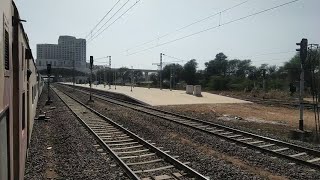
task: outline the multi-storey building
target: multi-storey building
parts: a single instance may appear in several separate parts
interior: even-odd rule
[[[52,68],[71,68],[75,67],[76,69],[81,71],[85,71],[86,65],[86,40],[84,39],[78,39],[72,36],[60,36],[58,40],[58,44],[37,44],[37,63],[38,69],[45,69],[47,64],[51,64]]]

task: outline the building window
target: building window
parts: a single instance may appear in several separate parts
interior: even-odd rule
[[[9,44],[9,34],[5,29],[5,39],[4,37],[5,42],[4,49],[5,47],[4,51],[5,67],[6,70],[9,70],[10,59]]]

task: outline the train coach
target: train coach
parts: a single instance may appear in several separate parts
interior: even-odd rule
[[[0,0],[0,11],[1,15],[0,20],[0,180],[24,179],[24,171],[28,145],[30,140],[33,124],[33,120],[35,116],[38,99],[42,91],[43,83],[41,76],[38,74],[29,44],[28,36],[25,32],[17,8],[13,1],[9,0]]]

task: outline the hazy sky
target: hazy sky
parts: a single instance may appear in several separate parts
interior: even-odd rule
[[[295,43],[306,37],[310,43],[320,43],[320,25],[319,21],[320,15],[320,0],[303,0],[245,19],[232,23],[186,38],[145,51],[139,52],[141,50],[159,45],[217,25],[226,23],[232,20],[291,1],[292,0],[251,0],[237,7],[189,27],[180,31],[176,30],[196,21],[245,1],[246,0],[141,0],[127,13],[87,45],[87,60],[91,54],[96,58],[112,55],[112,65],[117,67],[121,66],[156,69],[152,63],[159,62],[160,52],[184,60],[196,59],[200,69],[204,69],[204,63],[214,58],[217,53],[222,52],[226,54],[228,58],[251,59],[254,65],[259,65],[263,63],[281,65],[293,56],[297,47]],[[21,18],[28,21],[24,23],[25,29],[28,34],[34,55],[36,55],[36,43],[57,43],[59,35],[69,35],[84,38],[90,31],[118,0],[15,0],[20,12]],[[138,0],[130,0],[123,8],[107,25],[112,22]],[[120,0],[114,10],[109,14],[101,25],[113,15],[127,0]],[[157,40],[143,46],[136,46],[153,39]],[[165,56],[163,62],[177,61]],[[106,63],[106,59],[95,63],[100,64]],[[171,33],[163,38],[156,39],[168,33]],[[129,55],[136,52],[140,53]]]

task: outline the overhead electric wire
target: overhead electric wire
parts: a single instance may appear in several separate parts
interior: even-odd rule
[[[85,40],[91,33],[92,35],[92,33],[95,29],[106,17],[114,8],[121,0],[118,0],[113,6],[103,17],[93,28],[85,37]]]
[[[161,44],[156,45],[133,53],[127,54],[129,55],[127,56],[132,55],[149,50],[157,47],[161,46],[178,41],[195,35],[211,30],[219,27],[233,23],[250,17],[258,15],[277,8],[291,4],[300,0],[293,0],[270,8],[260,11],[235,19],[222,24],[205,29],[188,35],[182,37],[169,41],[165,42]]]
[[[166,54],[162,54],[165,56],[173,59],[179,60],[174,62],[183,62],[187,60],[183,60],[179,58],[177,58]]]
[[[109,58],[109,56],[105,56],[105,57],[94,58],[94,61],[101,60],[101,59],[105,59]],[[90,62],[90,60],[86,60],[86,62]]]
[[[221,16],[221,13],[228,11],[234,8],[246,3],[251,0],[248,0],[244,1],[240,3],[228,8],[221,11],[212,15],[210,15],[204,18],[198,20],[182,27],[175,30],[171,32],[165,34],[159,37],[148,41],[140,44],[134,47],[132,47],[126,50],[127,51],[131,51],[129,50],[135,49],[144,45],[160,39],[165,37],[171,34],[178,32],[191,26],[206,20],[216,16],[220,14]]]
[[[249,56],[239,56],[235,58],[232,59],[243,58],[249,58],[249,59],[251,58],[263,56],[270,55],[285,54],[296,52],[297,51],[293,51],[292,50],[288,51],[276,52],[265,53],[262,53]]]
[[[139,0],[138,0],[131,6],[123,13],[116,19],[104,29],[98,34],[89,41],[91,41],[97,37],[112,25],[125,14],[130,10],[139,2],[141,1]]]
[[[108,22],[122,9],[130,0],[128,0],[113,14],[98,30],[91,36],[95,36]],[[92,38],[92,37],[87,40],[90,41],[96,37]]]

